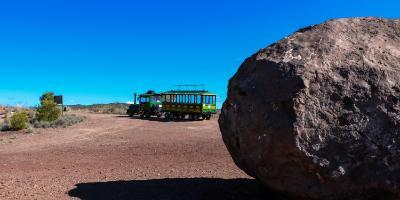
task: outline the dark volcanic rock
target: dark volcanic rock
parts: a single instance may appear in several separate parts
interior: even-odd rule
[[[400,199],[400,193],[400,20],[369,18],[334,19],[321,25],[305,28],[286,38],[256,53],[244,62],[229,83],[228,97],[223,107],[219,122],[224,141],[236,164],[248,174],[258,179],[269,187],[298,197],[322,199],[349,198],[387,198]]]

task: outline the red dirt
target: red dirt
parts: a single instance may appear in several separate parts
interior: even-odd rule
[[[209,121],[196,121],[166,122],[154,120],[133,119],[121,116],[93,114],[84,114],[87,118],[84,122],[64,129],[37,129],[33,134],[19,133],[0,133],[0,199],[141,199],[226,199],[259,198],[261,193],[258,185],[234,165],[222,141],[216,118]]]

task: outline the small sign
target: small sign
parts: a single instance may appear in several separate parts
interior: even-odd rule
[[[54,96],[54,102],[59,105],[62,105],[63,103],[63,96],[61,95],[57,96]]]

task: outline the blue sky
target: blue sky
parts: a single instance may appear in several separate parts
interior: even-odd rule
[[[400,2],[371,0],[355,1],[273,1],[245,0],[241,1],[227,0],[218,1],[214,0],[190,1],[133,0],[129,1],[117,0],[102,1],[74,0],[39,0],[33,1],[11,0],[0,0],[0,104],[21,104],[27,106],[36,105],[41,92],[51,91],[65,95],[65,104],[87,104],[131,101],[133,92],[143,92],[149,89],[160,91],[171,89],[176,84],[188,84],[205,83],[207,89],[219,94],[219,105],[225,99],[228,80],[236,71],[244,59],[256,51],[288,35],[302,27],[341,17],[374,16],[393,18],[399,17]]]

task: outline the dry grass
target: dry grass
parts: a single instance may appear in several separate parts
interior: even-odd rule
[[[129,104],[119,103],[113,103],[111,104],[104,104],[84,105],[76,105],[68,106],[69,109],[75,111],[82,112],[86,112],[104,114],[126,114],[126,112],[129,106]]]

